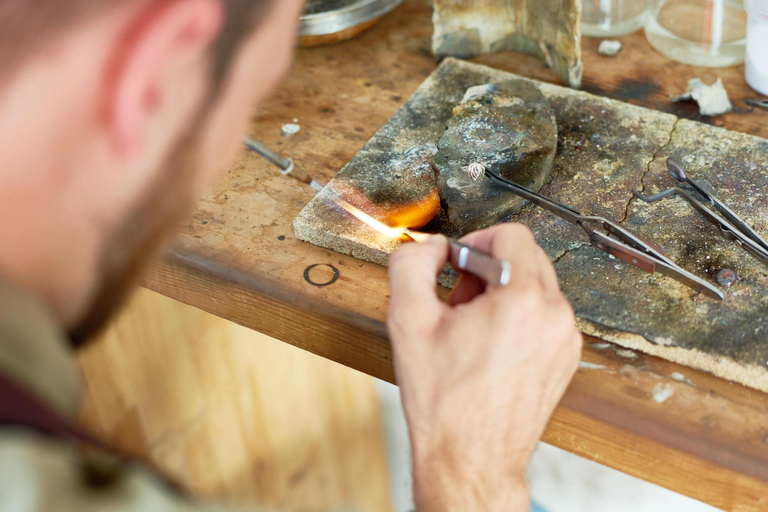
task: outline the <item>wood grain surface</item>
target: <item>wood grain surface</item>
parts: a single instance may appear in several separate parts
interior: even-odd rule
[[[145,283],[156,291],[390,382],[394,378],[385,323],[389,287],[385,268],[294,240],[291,221],[312,197],[312,191],[282,176],[255,156],[244,153],[206,199],[201,201],[171,250],[153,270]],[[580,370],[549,427],[545,441],[728,510],[763,510],[768,492],[768,396],[662,360],[637,353],[621,356],[612,345],[601,350],[585,343],[585,367]],[[426,0],[409,0],[361,37],[336,45],[298,50],[295,67],[285,84],[254,114],[253,135],[296,161],[303,168],[326,182],[352,157],[437,65],[430,53],[430,8]],[[625,48],[615,59],[596,55],[598,40],[584,39],[585,90],[700,120],[694,104],[670,104],[667,96],[684,90],[688,79],[698,76],[708,82],[720,76],[736,105],[743,108],[743,98],[755,96],[743,81],[743,67],[709,70],[673,63],[652,50],[641,32],[621,38]],[[555,81],[555,75],[535,58],[509,53],[482,56],[476,61],[545,81]],[[768,112],[758,111],[747,114],[733,113],[705,122],[764,137],[768,136]],[[302,130],[294,136],[282,136],[280,126],[297,118]]]
[[[234,503],[270,505],[286,511],[337,510],[347,507],[366,512],[392,512],[388,471],[378,401],[374,379],[147,290],[140,290],[101,338],[78,354],[86,386],[86,398],[80,419],[86,427],[131,453],[147,458],[198,496]]]

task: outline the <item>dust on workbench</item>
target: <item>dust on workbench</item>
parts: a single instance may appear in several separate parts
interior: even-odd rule
[[[530,204],[507,220],[527,224],[554,263],[563,290],[576,311],[582,331],[768,391],[768,318],[768,269],[734,244],[719,237],[717,230],[680,198],[648,205],[633,198],[632,189],[654,194],[673,185],[664,162],[670,156],[684,163],[690,176],[711,183],[719,196],[760,233],[768,235],[768,141],[686,120],[667,114],[541,82],[534,82],[551,104],[558,126],[558,149],[550,179],[540,192],[587,214],[605,216],[627,226],[662,248],[678,265],[713,282],[718,271],[725,268],[736,271],[739,280],[725,290],[726,300],[719,302],[697,295],[693,290],[667,277],[649,274],[612,258],[589,245],[587,235],[579,228]],[[521,77],[487,67],[447,58],[391,119],[334,178],[329,189],[314,198],[293,222],[298,238],[382,265],[400,242],[386,238],[332,206],[331,187],[352,185],[364,191],[366,181],[379,179],[369,162],[392,159],[414,146],[437,143],[453,110],[469,87]],[[448,232],[447,220],[439,217],[429,228]],[[449,284],[453,276],[443,275],[440,282]]]

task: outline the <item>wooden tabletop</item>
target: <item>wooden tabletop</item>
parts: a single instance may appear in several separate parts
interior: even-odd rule
[[[295,240],[291,221],[312,197],[312,190],[281,176],[265,162],[245,152],[210,195],[201,201],[171,250],[153,270],[145,283],[149,288],[376,377],[394,382],[391,353],[384,324],[389,294],[385,268]],[[672,363],[588,338],[584,346],[582,365],[543,437],[543,441],[727,510],[768,510],[768,395]],[[430,52],[431,9],[426,0],[406,0],[403,5],[362,36],[342,44],[298,50],[296,63],[286,83],[254,114],[252,134],[294,160],[303,168],[326,181],[355,155],[437,65]],[[768,138],[768,112],[732,113],[713,119],[699,117],[695,104],[671,104],[667,97],[685,90],[688,78],[701,77],[707,84],[720,76],[737,108],[746,109],[742,99],[758,96],[745,85],[742,66],[723,69],[694,68],[670,61],[651,49],[642,32],[620,38],[625,47],[616,58],[597,56],[597,40],[584,38],[584,90]],[[555,75],[534,57],[510,53],[482,56],[475,61],[544,81],[557,82]],[[281,135],[281,126],[296,119],[302,130],[293,136]]]

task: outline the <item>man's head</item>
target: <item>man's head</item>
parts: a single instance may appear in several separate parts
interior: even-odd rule
[[[0,226],[0,277],[32,290],[48,302],[61,321],[80,337],[88,334],[108,315],[120,298],[126,282],[131,280],[181,217],[237,152],[239,141],[256,103],[276,85],[289,65],[302,0],[40,0],[0,0],[0,212],[6,220]]]

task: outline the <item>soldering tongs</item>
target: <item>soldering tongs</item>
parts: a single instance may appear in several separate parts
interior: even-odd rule
[[[669,173],[680,185],[661,192],[652,196],[645,196],[635,191],[635,196],[648,203],[652,203],[667,197],[678,195],[687,201],[709,221],[717,227],[721,236],[740,245],[748,252],[764,264],[768,265],[768,243],[744,221],[715,196],[714,192],[707,186],[688,177],[685,171],[680,163],[670,158],[666,162]]]
[[[583,215],[578,211],[539,194],[523,186],[502,177],[485,168],[485,175],[496,184],[567,221],[584,229],[589,236],[591,244],[597,248],[623,261],[652,274],[657,272],[676,280],[709,297],[721,300],[725,297],[720,290],[680,267],[667,257],[660,248],[644,240],[638,235],[616,223],[602,217]]]

